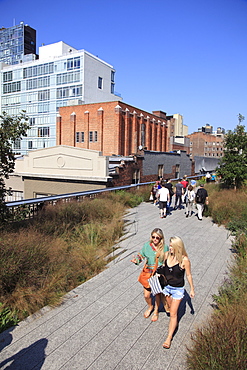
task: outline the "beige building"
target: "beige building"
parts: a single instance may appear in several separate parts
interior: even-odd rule
[[[66,146],[57,146],[53,147],[31,151],[26,155],[17,159],[15,163],[15,171],[6,182],[6,186],[12,188],[13,192],[12,197],[8,197],[7,201],[35,198],[45,196],[61,194],[106,188],[109,184],[111,177],[108,175],[109,161],[108,157],[104,157],[100,152],[94,150],[78,148]]]
[[[173,114],[174,122],[174,136],[183,137],[188,135],[188,126],[183,124],[183,116],[180,114]]]

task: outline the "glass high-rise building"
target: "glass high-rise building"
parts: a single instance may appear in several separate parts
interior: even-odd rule
[[[9,28],[0,28],[0,61],[10,65],[21,63],[24,59],[28,60],[30,56],[33,60],[36,56],[36,30],[27,25],[22,22],[20,24]]]

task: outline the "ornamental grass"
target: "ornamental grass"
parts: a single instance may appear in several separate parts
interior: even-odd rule
[[[137,205],[149,196],[150,186],[140,191],[130,192],[112,192],[93,199],[86,198],[81,202],[69,202],[59,203],[54,206],[50,205],[43,207],[37,217],[32,220],[8,225],[5,230],[1,232],[0,241],[1,252],[0,267],[0,332],[13,325],[22,319],[35,312],[46,305],[56,305],[60,303],[63,296],[69,291],[103,270],[108,262],[108,257],[113,251],[113,247],[124,231],[123,216],[126,208]]]
[[[209,197],[210,203],[208,211],[212,216],[214,221],[220,224],[223,224],[229,228],[235,236],[232,248],[235,259],[229,270],[229,277],[219,290],[218,295],[213,296],[215,303],[215,308],[207,323],[202,326],[202,328],[198,328],[192,336],[192,346],[188,348],[187,361],[187,369],[192,370],[221,370],[230,369],[247,370],[247,232],[247,217],[246,188],[238,191],[232,190],[220,190],[215,186],[208,186]]]

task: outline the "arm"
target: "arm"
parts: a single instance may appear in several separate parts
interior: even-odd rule
[[[194,298],[195,295],[193,281],[191,272],[191,268],[190,259],[189,261],[188,257],[184,257],[183,264],[185,268],[186,274],[187,279],[190,286],[190,297],[193,298]]]
[[[132,262],[137,265],[139,265],[142,261],[144,258],[139,252],[136,256],[135,255],[131,261]]]

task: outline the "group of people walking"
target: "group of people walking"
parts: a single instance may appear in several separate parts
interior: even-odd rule
[[[178,308],[184,296],[185,291],[184,287],[185,283],[184,279],[185,273],[190,287],[190,296],[192,299],[195,295],[193,281],[191,273],[191,265],[181,237],[175,236],[170,238],[169,246],[165,245],[165,240],[163,232],[160,228],[155,228],[151,233],[150,240],[144,244],[141,251],[130,261],[138,265],[144,260],[146,261],[145,265],[138,279],[143,286],[144,290],[144,297],[147,304],[147,308],[144,313],[144,317],[147,318],[151,316],[151,321],[156,322],[159,316],[159,308],[162,301],[166,312],[170,314],[170,318],[167,337],[163,345],[163,347],[169,350],[173,336],[178,323]],[[153,301],[151,293],[151,288],[148,280],[154,273],[158,266],[163,266],[162,272],[164,275],[167,283],[164,287],[162,293],[156,294]]]
[[[153,201],[154,205],[159,204],[160,212],[160,217],[165,218],[170,212],[172,200],[173,195],[175,194],[174,210],[180,210],[184,208],[183,203],[185,204],[186,217],[192,216],[194,204],[196,204],[198,212],[197,215],[199,220],[202,220],[202,215],[204,210],[205,204],[208,205],[208,194],[206,189],[204,189],[204,185],[202,182],[196,192],[196,181],[191,179],[190,185],[185,175],[183,179],[179,179],[175,187],[175,193],[173,190],[173,186],[170,179],[160,181],[156,181],[151,190],[151,198]]]

